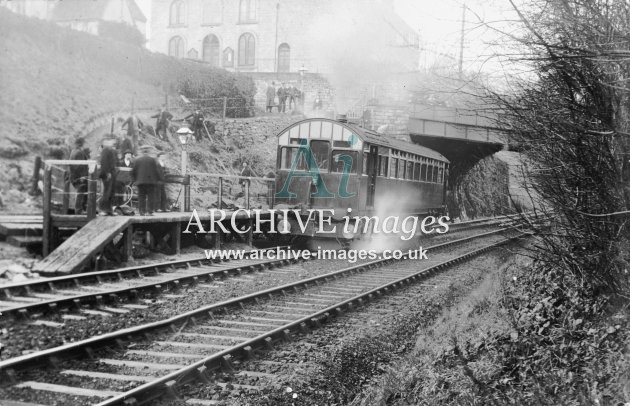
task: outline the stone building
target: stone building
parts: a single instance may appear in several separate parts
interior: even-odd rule
[[[394,12],[392,0],[253,0],[152,0],[149,49],[176,57],[202,60],[214,66],[245,72],[297,72],[301,69],[310,72],[326,73],[330,68],[327,59],[346,52],[374,53],[384,55],[396,55],[389,58],[403,71],[416,70],[418,65],[419,36]],[[378,40],[370,41],[370,34]],[[353,46],[351,38],[358,39]],[[341,42],[335,45],[337,37]]]

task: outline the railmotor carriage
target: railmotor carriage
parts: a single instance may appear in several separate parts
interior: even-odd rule
[[[288,219],[292,235],[308,238],[313,248],[325,240],[336,241],[342,245],[352,240],[363,237],[364,224],[360,224],[355,234],[352,220],[348,229],[344,230],[344,217],[367,216],[417,216],[421,218],[431,215],[444,215],[449,161],[439,153],[419,145],[391,138],[342,120],[317,118],[300,121],[279,132],[278,138],[275,192],[275,209],[296,209],[304,224],[308,218],[307,229],[303,232],[292,210]],[[326,209],[334,211],[330,219],[333,225],[337,225],[335,233],[319,233],[318,211],[309,216],[309,209]],[[326,231],[333,228],[326,225]]]

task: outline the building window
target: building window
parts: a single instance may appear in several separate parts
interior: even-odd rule
[[[278,48],[278,72],[290,72],[290,47],[287,43],[282,43]]]
[[[238,60],[239,66],[253,66],[255,62],[255,40],[253,35],[249,33],[245,33],[239,37]]]
[[[223,17],[223,4],[222,0],[204,0],[203,4],[202,15],[202,25],[218,25],[222,23]]]
[[[169,21],[171,26],[180,26],[185,24],[185,2],[182,0],[176,0],[171,3],[170,10],[170,16]]]
[[[203,40],[203,52],[202,54],[203,60],[213,66],[219,66],[220,56],[220,47],[218,38],[215,35],[211,34],[206,36]]]
[[[234,52],[231,48],[227,47],[223,52],[223,66],[226,67],[233,67],[234,65]]]
[[[175,36],[170,39],[169,44],[169,48],[168,55],[171,56],[179,58],[183,58],[184,54],[184,42],[183,38],[179,36]]]
[[[245,23],[256,22],[257,18],[256,11],[256,0],[240,0],[239,15],[239,23]]]

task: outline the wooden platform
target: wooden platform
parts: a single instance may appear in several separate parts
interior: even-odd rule
[[[134,230],[149,230],[153,232],[171,233],[173,253],[179,253],[181,234],[191,220],[192,212],[166,212],[164,213],[156,213],[152,216],[100,216],[90,221],[86,216],[58,215],[53,215],[52,220],[57,226],[80,227],[79,230],[62,243],[41,261],[34,266],[33,271],[46,276],[56,276],[79,272],[84,268],[120,233],[124,233],[123,237],[129,239]],[[212,209],[214,214],[207,210],[198,211],[199,220],[205,224],[213,218],[217,221],[225,214],[225,221],[229,221],[234,211]],[[237,213],[236,220],[246,220],[250,217],[242,211]],[[131,241],[126,241],[126,255],[130,255],[131,248]],[[268,218],[269,214],[263,212],[261,218]],[[196,231],[196,227],[190,229]]]
[[[10,244],[22,247],[42,243],[43,216],[39,215],[6,215],[0,215],[0,240],[5,240]]]
[[[100,251],[131,223],[133,217],[115,216],[102,216],[94,219],[81,228],[52,252],[45,258],[33,266],[33,271],[48,276],[63,275],[79,271],[91,260],[94,255]]]

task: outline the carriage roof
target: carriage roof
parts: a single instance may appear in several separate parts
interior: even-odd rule
[[[421,156],[438,160],[449,163],[448,159],[436,151],[420,145],[388,137],[371,130],[353,124],[325,118],[313,118],[299,121],[287,127],[278,133],[278,137],[292,128],[306,122],[321,121],[331,122],[346,128],[356,135],[362,140],[370,144],[387,147],[406,152],[417,154]]]

